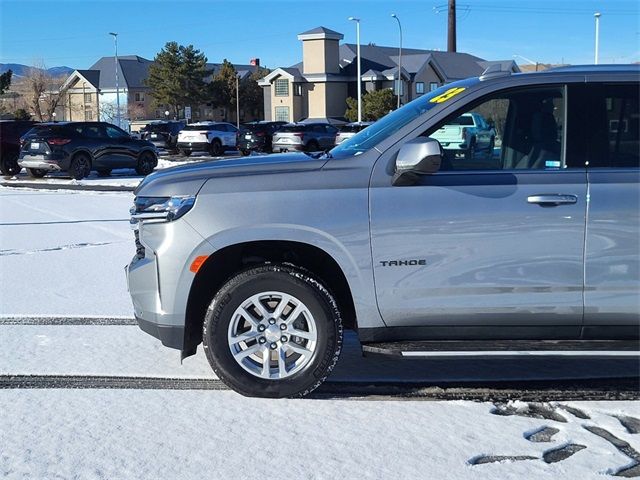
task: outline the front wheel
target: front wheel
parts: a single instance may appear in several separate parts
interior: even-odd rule
[[[145,176],[153,172],[154,168],[157,166],[157,158],[152,152],[146,151],[141,153],[138,159],[137,165],[135,169],[137,174]]]
[[[334,368],[341,351],[343,330],[341,316],[335,300],[326,288],[307,271],[288,265],[267,264],[246,270],[234,276],[218,291],[208,309],[204,319],[203,344],[209,362],[217,376],[232,389],[246,396],[275,398],[304,396],[319,386]]]

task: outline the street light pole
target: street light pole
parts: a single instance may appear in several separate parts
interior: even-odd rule
[[[599,22],[601,14],[597,11],[594,15],[595,19],[595,64],[599,64]]]
[[[358,114],[358,123],[362,123],[362,104],[361,81],[361,63],[360,40],[360,18],[350,17],[349,16],[348,20],[356,22],[357,60],[357,92],[358,100],[357,104]]]
[[[239,76],[240,75],[236,74],[236,126],[239,130],[240,124],[240,117],[239,98]]]
[[[117,122],[117,126],[121,128],[120,115],[120,108],[119,89],[118,68],[118,64],[117,41],[118,33],[111,32],[108,34],[114,36],[115,52],[115,73],[116,95],[117,112],[116,114]]]
[[[400,38],[399,49],[398,74],[397,93],[397,108],[401,107],[400,106],[401,86],[402,79],[401,81],[402,56],[402,30],[401,23],[397,15],[395,13],[390,15],[398,22]]]

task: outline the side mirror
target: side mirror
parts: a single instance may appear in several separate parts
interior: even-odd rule
[[[419,175],[436,173],[440,169],[442,161],[443,153],[442,149],[438,141],[429,137],[418,137],[405,143],[400,149],[396,158],[396,172],[393,179],[393,186],[408,185],[414,184]]]

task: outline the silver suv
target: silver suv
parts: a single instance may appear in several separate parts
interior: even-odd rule
[[[294,123],[281,126],[273,135],[272,148],[272,152],[282,152],[299,151],[316,152],[330,149],[335,146],[336,136],[339,130],[332,125],[325,123]]]
[[[340,354],[344,328],[355,329],[365,351],[400,356],[480,354],[508,355],[527,350],[540,354],[637,355],[640,324],[640,222],[639,66],[565,67],[541,73],[521,74],[489,70],[483,76],[452,83],[418,98],[324,154],[292,153],[178,167],[148,176],[137,189],[132,218],[138,250],[127,268],[128,284],[140,328],[189,356],[201,342],[214,372],[233,389],[245,395],[272,397],[301,396],[313,390],[330,374]],[[495,154],[467,158],[444,155],[444,149],[430,135],[465,113],[480,113],[495,129]]]

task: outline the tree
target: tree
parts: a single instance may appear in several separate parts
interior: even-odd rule
[[[34,113],[38,121],[51,121],[54,113],[59,104],[63,104],[65,95],[68,88],[64,86],[66,76],[54,76],[49,74],[44,64],[40,63],[31,68],[25,79],[27,88],[27,99],[29,107]]]
[[[225,108],[225,119],[227,118],[229,110],[235,111],[236,101],[236,81],[237,73],[235,67],[225,58],[221,67],[214,77],[210,87],[211,96],[214,106]]]
[[[151,94],[157,105],[162,105],[173,111],[175,118],[179,116],[180,108],[201,103],[207,97],[207,89],[204,78],[211,73],[206,69],[207,59],[205,55],[191,45],[182,46],[175,42],[168,42],[154,58],[154,62],[149,69],[149,76],[145,84],[151,88]]]
[[[258,68],[255,72],[241,81],[239,87],[240,105],[241,109],[245,114],[245,119],[247,115],[252,117],[252,119],[264,119],[264,107],[263,88],[258,85],[258,81],[260,80],[270,73],[270,70],[263,68]]]
[[[391,89],[383,89],[365,93],[362,98],[362,121],[375,121],[387,114],[396,107],[396,97]],[[345,113],[345,117],[351,121],[357,121],[357,100],[351,97],[346,100],[348,108]]]
[[[15,120],[30,120],[31,118],[31,114],[24,109],[22,108],[18,108],[20,109],[15,110],[13,114]]]
[[[2,74],[0,74],[0,95],[4,94],[9,88],[11,84],[12,75],[13,71],[9,69],[8,71]]]

